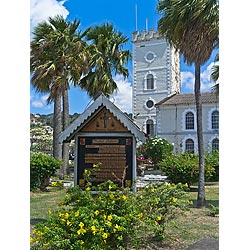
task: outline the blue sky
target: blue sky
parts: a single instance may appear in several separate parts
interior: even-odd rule
[[[127,1],[107,0],[95,0],[89,1],[69,0],[65,1],[47,0],[31,0],[30,5],[30,32],[40,22],[48,19],[49,16],[53,16],[57,14],[61,14],[68,20],[79,19],[81,23],[80,29],[84,30],[90,26],[95,25],[100,25],[106,22],[112,23],[117,31],[120,31],[130,39],[123,49],[129,49],[132,53],[132,34],[136,29],[136,25],[139,32],[147,27],[148,29],[153,28],[157,31],[157,22],[161,16],[156,11],[157,0],[131,0]],[[125,81],[119,76],[114,76],[119,88],[118,93],[114,97],[116,105],[122,110],[130,113],[132,109],[132,60],[127,65],[130,75]],[[53,104],[49,105],[46,104],[47,95],[36,93],[31,85],[30,88],[30,113],[48,114],[53,112]],[[85,92],[76,88],[72,87],[69,93],[70,109],[70,113],[82,113],[90,101],[90,99]],[[186,65],[181,58],[181,93],[193,92],[194,80],[194,68]],[[216,51],[202,68],[201,73],[201,87],[202,91],[211,91],[211,83],[209,78],[211,73],[211,69]]]

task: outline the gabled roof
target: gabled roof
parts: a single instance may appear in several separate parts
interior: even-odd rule
[[[182,105],[191,104],[195,104],[195,94],[191,93],[192,94],[175,94],[171,96],[169,96],[165,98],[156,104],[157,105],[177,105],[184,104]],[[201,93],[201,102],[204,103],[218,103],[219,101],[219,96],[214,92],[205,92]]]
[[[87,124],[86,123],[100,108],[105,107],[131,132],[131,134],[135,136],[139,140],[143,142],[145,142],[146,138],[145,135],[133,121],[126,115],[103,94],[101,94],[84,112],[65,129],[60,136],[59,139],[60,142],[69,142],[73,139],[75,134],[80,130],[81,130],[83,124]]]

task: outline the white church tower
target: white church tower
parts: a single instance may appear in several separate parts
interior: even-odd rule
[[[137,31],[133,33],[132,43],[133,41],[133,103],[132,110],[135,118],[135,122],[143,131],[149,135],[156,135],[157,126],[156,121],[156,111],[155,104],[170,95],[176,93],[180,93],[180,57],[178,52],[166,41],[164,37],[159,36],[159,33],[152,29],[148,32],[144,30],[140,35]]]

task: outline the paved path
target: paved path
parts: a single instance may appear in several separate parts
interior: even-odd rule
[[[218,239],[210,238],[204,238],[200,240],[193,244],[189,246],[186,250],[219,250],[219,241]]]

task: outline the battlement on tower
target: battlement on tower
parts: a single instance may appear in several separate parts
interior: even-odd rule
[[[132,42],[136,43],[137,42],[145,41],[149,41],[153,39],[163,39],[164,37],[159,34],[157,30],[156,32],[153,28],[148,31],[144,30],[143,29],[141,33],[140,33],[137,31],[133,32],[132,34],[133,34],[132,38]]]

